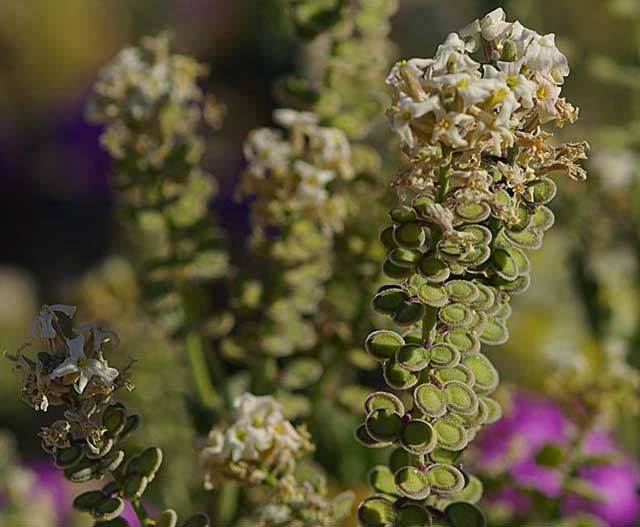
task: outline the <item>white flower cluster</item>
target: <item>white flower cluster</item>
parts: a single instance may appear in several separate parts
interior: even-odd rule
[[[346,211],[343,201],[330,188],[338,179],[347,180],[352,177],[351,152],[348,140],[344,133],[338,129],[318,126],[318,116],[309,112],[300,112],[290,109],[279,109],[274,112],[274,121],[284,129],[260,128],[250,133],[244,146],[244,153],[248,165],[243,177],[241,194],[253,196],[257,199],[253,209],[258,218],[268,224],[279,225],[292,213],[306,213],[325,224],[339,225]]]
[[[205,476],[205,485],[210,489],[222,478],[236,479],[250,483],[259,483],[270,477],[288,473],[293,469],[295,458],[304,454],[311,449],[305,429],[297,429],[284,418],[281,405],[269,396],[255,396],[246,392],[235,401],[231,425],[225,426],[216,426],[209,434],[206,445],[200,455],[200,463]]]
[[[76,311],[76,307],[62,304],[43,305],[40,312],[35,318],[28,333],[29,343],[18,351],[16,356],[6,355],[16,362],[15,370],[22,376],[22,391],[24,400],[37,410],[46,411],[50,404],[62,405],[67,389],[71,387],[81,396],[89,398],[96,393],[108,392],[114,390],[114,383],[120,374],[118,370],[109,366],[103,355],[103,345],[108,342],[115,346],[118,346],[118,337],[114,332],[104,329],[93,323],[72,327],[71,320]],[[24,355],[24,350],[39,341],[46,343],[46,352],[39,349],[36,360],[31,359]]]
[[[501,157],[514,144],[518,131],[531,131],[538,125],[552,120],[573,122],[577,116],[577,111],[560,96],[561,86],[569,72],[568,60],[556,47],[554,34],[540,35],[516,22],[505,22],[505,12],[500,8],[464,28],[459,34],[451,32],[432,59],[413,59],[396,63],[386,80],[395,89],[394,104],[388,113],[394,130],[401,136],[404,144],[410,151],[420,144],[439,146],[446,151],[473,148]],[[476,51],[484,53],[483,65],[470,56]]]
[[[188,56],[171,53],[169,35],[163,34],[154,38],[149,37],[142,39],[141,46],[124,48],[101,72],[95,86],[95,94],[88,105],[88,117],[93,121],[107,125],[100,139],[103,145],[115,159],[123,159],[134,152],[140,169],[160,168],[181,136],[192,135],[202,116],[201,103],[204,96],[196,82],[208,69]],[[148,127],[158,120],[156,128]]]

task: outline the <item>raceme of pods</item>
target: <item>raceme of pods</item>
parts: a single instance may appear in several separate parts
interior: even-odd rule
[[[500,8],[459,32],[450,34],[431,59],[413,59],[395,64],[386,80],[393,90],[393,102],[387,116],[401,139],[406,162],[393,181],[400,202],[390,213],[390,224],[380,233],[387,255],[382,271],[395,282],[381,287],[373,300],[373,309],[389,316],[396,328],[373,331],[366,340],[366,351],[381,364],[386,384],[400,396],[388,391],[374,392],[365,401],[366,419],[355,434],[363,444],[375,448],[394,446],[387,465],[373,468],[369,480],[378,494],[362,502],[357,513],[362,527],[430,525],[433,517],[455,527],[484,525],[482,513],[473,505],[483,493],[478,479],[463,472],[459,457],[481,427],[500,418],[501,408],[490,396],[498,384],[498,373],[480,347],[503,344],[508,338],[506,322],[511,312],[510,298],[529,286],[529,260],[525,251],[541,248],[544,232],[552,226],[555,217],[547,206],[557,191],[549,172],[563,171],[576,180],[587,176],[575,162],[586,157],[587,143],[551,145],[551,135],[540,126],[553,120],[558,127],[577,119],[577,110],[558,95],[569,70],[566,58],[555,46],[553,34],[542,36],[516,22],[509,24]]]
[[[144,37],[138,47],[125,47],[100,73],[87,109],[88,119],[106,126],[99,140],[114,160],[113,184],[118,193],[119,204],[118,213],[126,227],[133,231],[133,241],[139,249],[139,266],[147,306],[169,331],[177,332],[187,325],[199,325],[215,332],[216,317],[211,317],[212,306],[203,286],[227,274],[228,265],[221,235],[209,216],[208,206],[216,190],[213,180],[200,166],[205,143],[200,133],[205,124],[218,127],[223,111],[211,96],[205,96],[197,83],[206,73],[206,68],[189,56],[172,53],[170,48],[171,40],[166,33],[155,37]]]
[[[133,389],[129,371],[131,364],[120,371],[108,365],[104,355],[118,347],[119,341],[117,334],[95,323],[74,326],[72,319],[76,311],[74,306],[56,304],[44,306],[34,320],[29,333],[29,341],[13,355],[6,356],[15,363],[14,371],[21,380],[22,399],[34,409],[45,411],[51,406],[63,407],[63,417],[57,420],[49,427],[42,427],[40,434],[43,450],[52,456],[56,465],[70,482],[79,483],[103,479],[110,476],[111,480],[100,489],[82,493],[72,502],[75,509],[89,513],[95,520],[94,527],[128,527],[128,522],[120,516],[124,509],[125,501],[129,501],[143,525],[162,527],[177,527],[178,515],[169,508],[154,519],[141,502],[141,498],[161,467],[163,456],[161,448],[152,446],[135,455],[126,454],[122,445],[140,425],[140,416],[130,413],[124,404],[116,400],[115,393],[122,388]],[[210,523],[205,515],[199,514],[182,523],[182,527],[207,527]],[[33,357],[24,353],[31,348],[34,352]]]

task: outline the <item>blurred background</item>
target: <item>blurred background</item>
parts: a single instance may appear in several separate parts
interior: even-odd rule
[[[205,165],[221,186],[212,206],[218,221],[235,239],[244,240],[249,229],[248,208],[231,199],[243,166],[242,143],[250,129],[271,124],[271,112],[277,105],[271,86],[278,78],[297,69],[299,52],[279,0],[32,0],[0,2],[0,335],[0,350],[16,348],[41,303],[79,302],[85,318],[110,320],[132,354],[144,359],[136,374],[140,400],[166,404],[166,414],[150,415],[148,435],[161,442],[189,447],[173,470],[191,475],[195,458],[191,424],[178,410],[169,414],[172,402],[187,391],[188,374],[180,369],[182,362],[163,335],[144,324],[131,325],[129,321],[141,317],[136,304],[136,286],[114,210],[109,157],[98,145],[99,127],[85,121],[84,108],[99,69],[126,45],[167,29],[175,34],[175,48],[207,65],[210,71],[203,88],[212,93],[228,108],[223,129],[208,141]],[[601,399],[613,402],[607,427],[613,428],[631,467],[640,453],[639,420],[620,409],[627,364],[640,366],[640,243],[640,199],[636,162],[640,151],[640,4],[635,0],[401,0],[390,37],[398,45],[397,57],[431,56],[445,35],[498,6],[504,6],[509,17],[545,33],[554,32],[573,69],[564,89],[566,98],[582,109],[579,123],[561,132],[563,140],[589,140],[592,144],[589,183],[563,182],[554,207],[558,224],[532,262],[533,287],[515,301],[510,342],[490,354],[500,370],[504,385],[516,384],[531,394],[562,392],[571,378],[579,390],[589,385]],[[37,429],[45,422],[21,402],[9,362],[0,364],[0,428],[6,432],[2,448],[12,451],[32,481],[28,499],[46,509],[52,490],[63,483],[47,484],[48,468],[38,446]],[[341,487],[361,482],[369,461],[359,453],[362,460],[332,475]],[[165,488],[182,503],[208,499],[203,494],[187,495],[186,485],[176,480]],[[599,371],[616,363],[619,376],[598,385]]]

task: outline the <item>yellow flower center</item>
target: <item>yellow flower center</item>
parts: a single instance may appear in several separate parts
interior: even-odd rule
[[[462,79],[457,85],[458,88],[464,88],[468,87],[468,82],[466,79]]]
[[[508,76],[506,80],[506,84],[511,88],[515,87],[518,83],[518,78],[515,76]]]
[[[536,95],[538,99],[546,99],[548,95],[548,91],[546,87],[547,86],[540,84],[542,85],[539,85],[536,91]]]
[[[87,363],[87,359],[85,358],[81,358],[77,360],[77,365],[79,368],[83,368],[85,367]]]

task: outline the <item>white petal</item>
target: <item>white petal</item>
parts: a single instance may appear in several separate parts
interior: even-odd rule
[[[79,371],[79,369],[75,361],[71,358],[67,358],[66,360],[51,372],[50,377],[53,378],[63,377],[69,374]]]
[[[107,384],[110,384],[118,377],[119,373],[117,369],[109,367],[102,362],[96,359],[90,359],[86,361],[86,364],[83,370],[88,372],[89,374],[98,376],[102,378]]]
[[[68,316],[69,318],[73,317],[78,307],[74,306],[61,304],[55,304],[50,306],[51,311],[61,312]]]
[[[80,370],[80,376],[75,386],[76,391],[81,394],[85,389],[89,382],[91,378],[91,376],[87,373],[85,369],[81,369],[83,370]]]
[[[74,338],[66,340],[71,358],[76,362],[77,362],[81,359],[85,358],[84,348],[85,338],[82,334]]]

